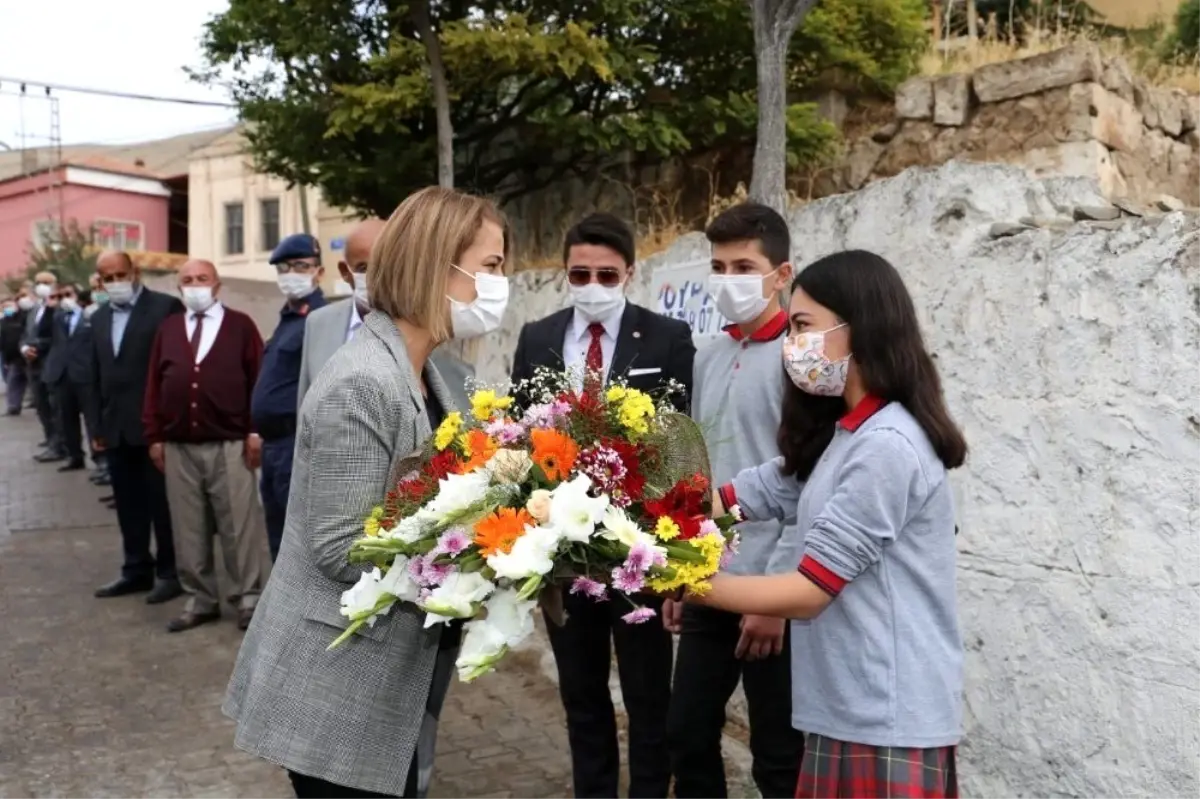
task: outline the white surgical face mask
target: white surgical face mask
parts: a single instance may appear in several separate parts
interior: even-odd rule
[[[847,325],[843,323],[825,331],[799,333],[787,338],[783,345],[782,354],[785,371],[796,386],[807,393],[819,396],[843,396],[848,376],[849,356],[835,361],[829,359],[825,352],[825,335]]]
[[[126,305],[132,300],[134,293],[134,286],[132,282],[128,281],[119,281],[106,284],[109,300],[113,305]]]
[[[189,286],[182,288],[182,295],[184,304],[188,309],[194,313],[204,313],[215,303],[212,286]]]
[[[33,299],[28,297],[21,297],[17,302],[18,308],[24,311],[29,311],[34,307],[35,303]]]
[[[278,276],[278,284],[281,291],[287,299],[295,301],[300,300],[310,295],[316,288],[312,275],[286,273]]]
[[[456,339],[465,339],[474,338],[492,332],[500,326],[507,305],[509,294],[508,277],[481,272],[472,275],[459,267],[452,264],[453,268],[474,279],[477,295],[473,301],[465,303],[449,297],[452,337]]]
[[[582,286],[576,286],[568,284],[568,291],[572,304],[585,320],[589,322],[597,322],[605,318],[624,303],[624,283],[611,287],[605,287],[594,281]]]
[[[39,283],[35,285],[35,293],[39,299],[46,300],[52,293],[52,285]]]
[[[361,307],[369,308],[369,295],[367,285],[367,277],[366,273],[358,273],[352,273],[354,283],[353,286],[353,293],[354,301]]]
[[[80,308],[79,307],[77,299],[73,298],[63,298],[60,302],[59,307],[63,310],[69,313],[73,313]]]
[[[763,296],[763,281],[775,274],[776,269],[767,275],[710,275],[708,282],[709,293],[713,296],[716,305],[721,314],[732,323],[743,324],[754,320],[766,309],[771,299]]]

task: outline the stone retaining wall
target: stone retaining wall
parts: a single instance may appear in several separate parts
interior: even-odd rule
[[[920,310],[927,339],[940,367],[951,411],[964,428],[972,450],[966,467],[954,476],[960,525],[959,614],[966,648],[966,737],[959,757],[964,796],[1193,796],[1200,793],[1200,681],[1197,507],[1200,496],[1200,238],[1196,214],[1110,206],[1091,180],[1036,180],[1012,166],[951,162],[937,169],[912,169],[854,193],[820,200],[789,215],[799,266],[832,251],[857,247],[878,251],[900,268]],[[566,305],[560,273],[519,274],[503,331],[484,342],[478,362],[483,379],[504,379],[520,325]],[[649,306],[650,271],[706,256],[704,237],[692,234],[644,264],[631,296]],[[732,715],[745,718],[736,699]]]
[[[1095,178],[1107,198],[1127,197],[1148,202],[1165,193],[1182,199],[1187,205],[1200,206],[1200,96],[1149,86],[1133,76],[1123,58],[1104,58],[1094,46],[1078,45],[1023,59],[982,66],[973,73],[911,78],[897,90],[895,120],[850,146],[842,177],[847,188],[855,189],[874,179],[895,175],[913,165],[937,165],[953,158],[1023,165],[1034,177],[1061,175]]]

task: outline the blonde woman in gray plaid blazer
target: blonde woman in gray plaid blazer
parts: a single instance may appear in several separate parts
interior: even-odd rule
[[[240,651],[223,708],[237,723],[236,746],[287,769],[298,797],[422,796],[428,785],[437,715],[446,691],[458,645],[458,630],[439,625],[423,630],[423,612],[401,605],[332,653],[325,648],[347,625],[339,610],[340,594],[358,579],[361,569],[346,562],[349,545],[362,531],[363,519],[387,492],[402,461],[424,444],[442,415],[463,406],[428,358],[443,340],[481,335],[497,327],[507,299],[506,240],[501,216],[489,201],[434,187],[412,195],[393,213],[373,250],[368,273],[372,308],[358,334],[329,360],[310,389],[300,411],[289,506],[281,550]]]

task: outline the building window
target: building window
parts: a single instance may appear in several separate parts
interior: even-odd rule
[[[58,222],[51,220],[41,220],[34,223],[31,239],[31,244],[34,251],[44,251],[49,247],[58,243],[61,237]]]
[[[143,225],[139,222],[132,222],[98,219],[93,222],[94,238],[95,244],[102,249],[125,250],[133,251],[144,249]]]
[[[278,198],[262,200],[260,204],[261,216],[261,235],[263,251],[273,251],[280,242],[280,202]]]
[[[225,253],[231,255],[242,254],[244,250],[244,209],[242,203],[231,203],[225,205]]]

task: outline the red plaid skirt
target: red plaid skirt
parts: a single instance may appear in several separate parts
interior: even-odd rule
[[[926,749],[871,746],[840,741],[817,734],[808,734],[795,797],[802,799],[958,799],[958,790],[954,746]]]

